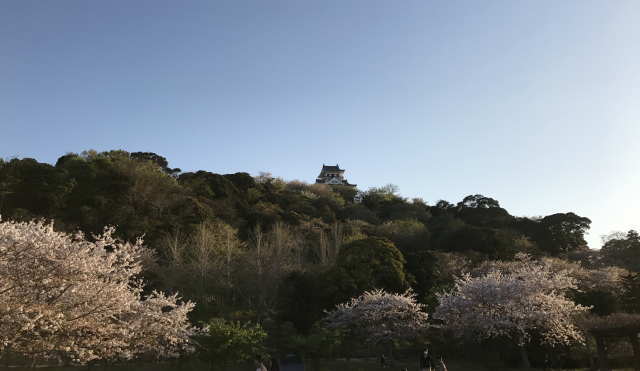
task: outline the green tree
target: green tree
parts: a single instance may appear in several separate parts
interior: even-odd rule
[[[465,197],[462,201],[457,204],[456,211],[457,217],[469,224],[482,227],[503,228],[508,225],[513,218],[505,209],[501,208],[499,202],[495,199],[478,194]]]
[[[385,238],[371,237],[354,241],[344,246],[339,254],[337,264],[332,273],[334,287],[338,290],[334,298],[338,301],[343,301],[365,291],[379,288],[394,292],[402,292],[410,287],[413,280],[407,273],[405,269],[406,262],[403,255],[392,242]]]
[[[292,322],[296,329],[303,334],[308,334],[316,322],[321,319],[324,310],[328,309],[334,304],[326,288],[327,282],[331,282],[329,276],[323,272],[293,272],[286,277],[279,286],[278,295],[278,310],[280,319],[284,321],[288,321]]]
[[[130,154],[131,159],[142,161],[148,161],[153,163],[160,167],[164,172],[170,175],[174,175],[182,171],[178,168],[169,168],[167,159],[164,157],[159,155],[152,152],[134,152]]]
[[[465,197],[462,201],[457,204],[458,208],[500,208],[499,202],[492,198],[484,196],[480,194],[470,195]]]
[[[622,298],[624,310],[631,313],[640,313],[640,273],[633,273],[622,278],[622,283],[624,294]]]
[[[510,259],[518,252],[520,236],[507,229],[475,227],[477,226],[464,225],[460,228],[454,230],[442,236],[442,241],[439,247],[444,251],[449,252],[472,252],[481,254],[492,259]]]
[[[0,212],[5,217],[24,219],[29,219],[33,217],[41,217],[54,218],[60,210],[65,208],[65,198],[74,186],[74,181],[67,179],[51,165],[38,162],[34,159],[27,158],[23,159],[13,159],[7,162],[0,162]]]
[[[512,222],[512,226],[517,230],[532,240],[542,252],[555,256],[563,255],[564,256],[587,250],[588,246],[584,238],[585,233],[589,230],[591,222],[588,218],[577,215],[574,213],[571,212],[567,213],[558,213],[546,216],[542,218],[515,218]]]
[[[583,237],[590,227],[591,220],[585,217],[579,216],[571,212],[567,213],[558,213],[544,217],[540,221],[545,233],[538,245],[544,250],[554,255],[571,252],[577,250],[584,250],[588,248],[587,243]]]
[[[98,233],[103,225],[118,225],[120,234],[127,240],[146,233],[147,241],[153,245],[163,232],[167,232],[182,224],[184,206],[185,192],[173,177],[161,171],[157,165],[150,161],[140,161],[131,158],[128,152],[122,151],[99,152],[87,151],[79,155],[75,154],[65,155],[57,161],[55,169],[64,175],[74,186],[64,197],[65,207],[56,209],[56,216],[65,222],[69,229],[79,228],[85,232]]]
[[[196,338],[197,342],[201,345],[202,349],[200,353],[200,358],[209,364],[211,370],[222,370],[231,364],[235,364],[263,358],[267,355],[265,343],[267,334],[259,324],[245,323],[227,321],[220,318],[215,318],[208,321],[206,324],[207,333]]]
[[[619,266],[636,272],[640,272],[640,235],[634,230],[629,230],[625,236],[613,235],[608,238],[600,251],[602,259],[605,264],[609,264]]]
[[[430,233],[424,224],[414,219],[389,220],[376,228],[375,233],[380,236],[388,239],[391,241],[403,252],[420,250],[428,246],[430,238]]]

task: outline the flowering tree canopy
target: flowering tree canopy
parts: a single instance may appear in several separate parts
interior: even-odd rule
[[[0,355],[9,353],[20,355],[32,360],[56,360],[61,363],[82,363],[104,359],[113,360],[130,359],[143,356],[156,358],[173,357],[192,350],[190,339],[193,330],[186,317],[193,307],[192,303],[179,303],[177,295],[167,296],[158,292],[142,297],[143,283],[137,277],[141,271],[141,259],[150,251],[143,247],[140,239],[134,243],[125,243],[113,238],[114,228],[106,228],[102,234],[94,237],[95,242],[88,241],[80,234],[72,235],[55,231],[52,225],[41,221],[23,222],[0,222],[0,295]]]
[[[460,336],[467,335],[479,340],[497,337],[506,337],[514,340],[519,346],[523,346],[530,341],[533,334],[541,335],[542,342],[552,346],[583,341],[583,336],[574,323],[573,316],[589,309],[576,304],[565,296],[566,291],[575,287],[575,281],[568,272],[552,270],[549,264],[533,261],[528,256],[520,255],[517,261],[510,263],[500,263],[477,278],[467,274],[456,280],[453,290],[438,295],[439,303],[433,318],[443,320],[444,326]]]
[[[382,290],[365,291],[361,296],[352,299],[348,302],[339,305],[325,317],[324,322],[327,327],[346,329],[362,336],[369,342],[376,344],[390,341],[394,339],[413,339],[426,329],[428,314],[423,311],[424,305],[417,302],[414,293],[410,291],[400,294],[388,293]]]

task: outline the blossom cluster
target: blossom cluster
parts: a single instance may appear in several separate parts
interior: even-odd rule
[[[552,269],[551,265],[544,261],[535,261],[527,256],[521,255],[515,262],[497,263],[480,276],[464,275],[456,280],[454,288],[450,291],[438,295],[439,305],[434,314],[434,318],[441,320],[444,326],[460,336],[470,336],[478,340],[499,337],[508,337],[521,346],[531,341],[533,335],[539,335],[544,343],[552,346],[584,341],[583,335],[574,322],[575,316],[588,310],[589,308],[576,304],[564,295],[570,289],[576,289],[576,283],[570,271],[559,271]]]
[[[424,310],[424,305],[417,302],[414,293],[410,291],[400,294],[388,293],[382,290],[365,291],[361,296],[353,298],[349,301],[339,305],[325,317],[324,321],[327,327],[348,329],[361,335],[370,343],[380,343],[398,339],[410,339],[414,338],[427,328],[428,315]]]
[[[143,283],[138,277],[142,270],[141,259],[149,253],[141,239],[132,244],[114,239],[114,228],[105,228],[104,232],[89,240],[81,234],[69,234],[55,231],[53,225],[41,221],[21,222],[5,221],[0,223],[0,343],[0,352],[16,354],[34,360],[52,360],[62,363],[85,363],[96,360],[122,360],[143,357],[163,358],[174,357],[193,349],[190,338],[194,330],[188,320],[187,315],[193,308],[192,302],[182,303],[177,295],[168,296],[157,291],[143,297]]]

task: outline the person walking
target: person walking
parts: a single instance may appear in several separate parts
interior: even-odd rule
[[[270,364],[268,370],[271,371],[280,371],[280,367],[279,362],[277,358],[272,356],[269,361],[270,361]]]
[[[444,361],[442,357],[440,357],[439,368],[439,370],[437,371],[448,371],[448,370]]]
[[[382,368],[386,368],[387,364],[386,363],[386,358],[383,353],[380,357],[380,364]]]
[[[432,365],[432,360],[427,347],[425,349],[420,358],[420,370],[423,371],[431,371],[433,370]]]

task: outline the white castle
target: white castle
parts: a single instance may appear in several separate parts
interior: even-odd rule
[[[342,185],[352,187],[356,187],[356,184],[350,184],[344,177],[345,169],[340,169],[338,163],[334,166],[328,166],[323,164],[321,171],[316,180],[316,184]]]

